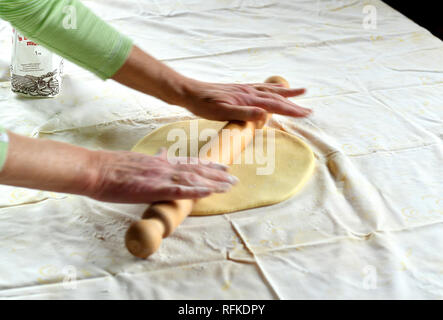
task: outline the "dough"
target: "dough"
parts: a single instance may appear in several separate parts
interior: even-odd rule
[[[315,162],[312,150],[302,141],[298,138],[285,132],[271,128],[264,128],[263,133],[263,149],[264,157],[260,158],[253,157],[253,162],[248,164],[244,155],[251,151],[255,152],[254,143],[250,143],[246,149],[242,152],[240,164],[231,164],[230,173],[238,177],[240,181],[237,185],[233,186],[229,192],[221,194],[213,194],[197,201],[191,215],[209,215],[226,213],[258,207],[274,204],[285,200],[294,195],[304,184],[312,174]],[[198,150],[210,140],[197,141],[201,139],[195,134],[192,142],[189,138],[190,126],[193,121],[194,128],[198,125],[199,134],[205,129],[215,129],[218,133],[227,122],[212,121],[200,119],[176,122],[166,125],[155,130],[142,139],[133,147],[132,151],[152,155],[156,154],[161,147],[168,147],[174,145],[178,140],[167,141],[168,134],[173,129],[180,129],[186,132],[187,142],[186,155],[190,156],[191,142],[198,146]],[[257,170],[263,170],[274,161],[269,160],[267,165],[262,159],[266,159],[268,150],[267,145],[268,141],[267,137],[271,135],[274,130],[275,138],[275,161],[273,173],[258,175]],[[178,156],[178,149],[174,155]],[[198,154],[191,154],[192,157]]]

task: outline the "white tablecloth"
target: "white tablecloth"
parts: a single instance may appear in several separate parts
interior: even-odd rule
[[[146,206],[103,203],[79,196],[0,186],[0,298],[45,299],[49,298],[140,299],[278,299],[443,298],[443,292],[443,67],[443,43],[428,32],[380,1],[270,0],[97,0],[83,2],[120,30],[133,38],[140,47],[185,75],[211,82],[261,82],[270,75],[283,75],[295,87],[307,87],[308,93],[294,101],[315,111],[307,120],[274,115],[270,125],[298,136],[314,149],[317,160],[315,174],[299,194],[279,204],[220,216],[189,217],[174,234],[164,241],[159,252],[146,260],[135,259],[125,250],[123,236],[130,222],[141,215]],[[60,140],[94,149],[128,150],[143,136],[163,124],[195,117],[187,111],[134,91],[111,81],[104,82],[70,63],[66,63],[63,93],[55,99],[24,99],[12,94],[8,80],[11,45],[11,27],[0,20],[0,125],[22,135]],[[367,28],[366,20],[376,8],[376,29]]]

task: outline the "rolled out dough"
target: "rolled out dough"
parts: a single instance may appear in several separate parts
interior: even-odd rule
[[[213,194],[197,201],[191,215],[212,215],[232,212],[274,204],[285,200],[294,195],[310,177],[314,169],[315,159],[312,150],[302,141],[298,138],[285,132],[271,128],[264,128],[263,135],[264,155],[266,160],[267,154],[267,143],[268,131],[275,130],[275,168],[272,174],[266,175],[257,175],[257,168],[265,168],[267,164],[259,164],[254,156],[253,163],[246,165],[245,156],[248,148],[254,148],[254,143],[250,143],[241,155],[241,163],[230,165],[230,173],[238,177],[241,181],[225,194]],[[185,132],[188,139],[187,156],[198,156],[190,153],[190,142],[189,135],[191,121],[198,121],[198,132],[208,128],[220,131],[227,122],[212,121],[200,119],[176,122],[160,127],[143,138],[133,147],[132,151],[152,155],[156,154],[161,147],[168,147],[174,144],[177,140],[167,141],[168,133],[175,129],[181,129]],[[198,137],[194,137],[194,143],[198,143],[198,150],[210,140],[200,141]]]

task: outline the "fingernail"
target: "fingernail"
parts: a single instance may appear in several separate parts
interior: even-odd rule
[[[227,183],[222,183],[217,186],[216,192],[220,193],[225,192],[231,188],[231,184]]]
[[[229,166],[216,162],[212,162],[215,166],[219,168],[219,169],[226,170],[230,167]]]
[[[236,176],[230,175],[229,178],[229,182],[230,180],[231,184],[235,184],[234,185],[238,183],[239,181],[239,180]]]

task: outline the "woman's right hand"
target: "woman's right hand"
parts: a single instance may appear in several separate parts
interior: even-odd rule
[[[148,203],[165,200],[186,199],[191,199],[204,197],[214,193],[226,192],[239,180],[227,172],[228,167],[218,163],[201,164],[188,164],[191,162],[172,164],[168,159],[164,150],[159,155],[150,156],[134,152],[116,151],[94,151],[93,173],[85,191],[87,196],[101,201],[127,203]]]

